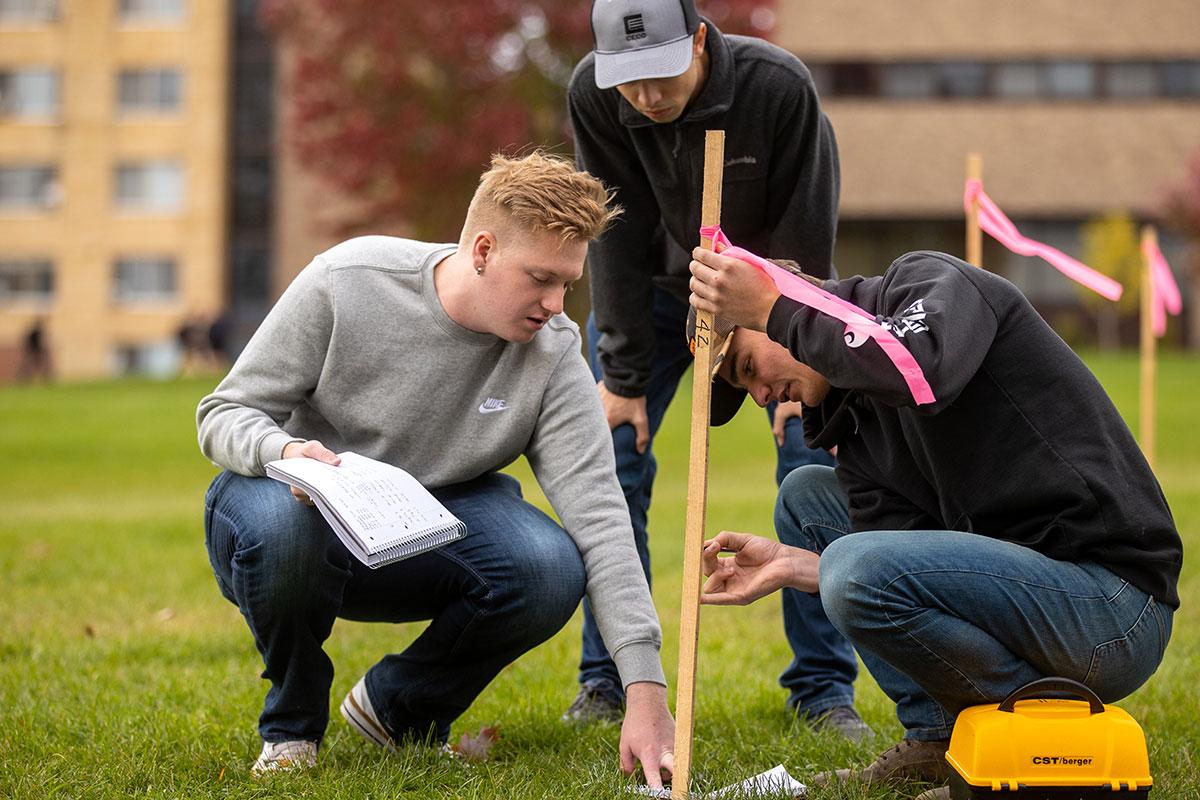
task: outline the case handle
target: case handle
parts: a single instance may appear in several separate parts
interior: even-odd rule
[[[1042,696],[1048,692],[1068,694],[1088,702],[1091,714],[1104,713],[1104,705],[1098,696],[1088,687],[1081,683],[1070,679],[1059,677],[1048,677],[1033,681],[1011,692],[999,705],[998,711],[1013,713],[1016,701]]]

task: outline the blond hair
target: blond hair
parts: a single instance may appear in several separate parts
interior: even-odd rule
[[[523,157],[511,158],[498,154],[492,156],[490,169],[483,173],[469,207],[463,235],[482,228],[515,223],[525,229],[555,233],[564,243],[596,239],[623,210],[619,206],[608,206],[613,196],[597,178],[579,170],[568,160],[538,150]]]

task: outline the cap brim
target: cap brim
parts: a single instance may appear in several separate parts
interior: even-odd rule
[[[747,391],[733,386],[719,376],[712,382],[712,391],[710,403],[710,426],[717,427],[724,425],[735,417],[747,395]]]
[[[735,416],[747,394],[746,390],[735,387],[719,375],[718,371],[728,354],[736,327],[723,318],[714,317],[708,340],[712,349],[710,409],[710,425],[716,427],[724,424]],[[686,335],[692,354],[696,353],[696,313],[694,308],[690,308],[685,328]]]
[[[710,426],[715,427],[723,425],[735,417],[747,394],[747,390],[735,387],[717,373],[729,351],[735,328],[731,330],[713,344],[714,350],[714,359],[712,365],[712,387],[710,397]]]
[[[605,89],[633,81],[675,77],[686,71],[692,60],[692,35],[688,34],[681,38],[660,45],[634,50],[614,52],[594,51],[595,79],[598,88]]]

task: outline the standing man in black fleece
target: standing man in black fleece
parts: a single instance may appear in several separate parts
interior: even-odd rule
[[[591,13],[596,48],[576,68],[567,93],[579,165],[605,182],[625,209],[624,217],[588,249],[592,306],[588,337],[592,365],[613,437],[618,472],[647,579],[650,575],[646,525],[656,464],[650,445],[691,357],[683,332],[687,313],[688,254],[698,239],[705,130],[726,130],[722,227],[736,242],[765,255],[794,260],[814,276],[830,277],[839,187],[837,144],[806,67],[793,54],[759,39],[724,34],[698,15],[692,0],[596,0]],[[789,692],[788,706],[817,728],[829,728],[856,740],[871,732],[853,709],[854,653],[828,621],[817,599],[791,591],[783,599],[785,632],[796,658],[779,680]],[[622,698],[615,668],[586,603],[579,694],[565,717],[571,719],[618,718]],[[767,408],[778,448],[777,482],[800,465],[833,463],[830,454],[805,447],[797,404],[785,395]]]
[[[836,777],[878,784],[908,779],[941,782],[947,778],[946,745],[958,712],[971,705],[1000,702],[1009,692],[1044,676],[1065,677],[1084,683],[1108,703],[1139,688],[1155,671],[1170,637],[1183,547],[1163,493],[1132,435],[1095,377],[1009,281],[942,253],[914,252],[895,261],[882,277],[825,281],[824,289],[868,312],[911,354],[931,388],[935,401],[917,406],[903,377],[875,342],[847,333],[847,324],[783,296],[763,272],[737,258],[695,250],[692,305],[721,315],[717,330],[736,324],[713,389],[713,424],[729,419],[748,392],[759,405],[782,390],[803,399],[810,445],[839,448],[837,470],[817,465],[796,470],[781,485],[774,519],[778,541],[725,531],[706,544],[704,603],[745,604],[781,588],[818,593],[832,622],[850,639],[884,692],[896,703],[905,739],[861,771],[839,770]],[[718,559],[722,548],[737,552],[733,559]],[[949,797],[945,786],[927,796]]]

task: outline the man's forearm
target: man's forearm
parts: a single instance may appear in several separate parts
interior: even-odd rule
[[[787,586],[808,593],[816,593],[819,589],[819,555],[806,550],[788,545],[783,545],[786,557],[787,571]]]

